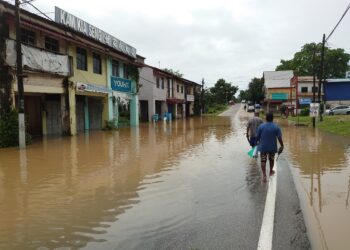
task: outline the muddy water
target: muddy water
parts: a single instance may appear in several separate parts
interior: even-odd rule
[[[299,194],[304,207],[306,222],[314,249],[349,249],[350,243],[350,207],[349,203],[350,183],[350,137],[346,137],[338,136],[309,128],[302,127],[286,126],[284,129],[284,135],[290,157],[291,162],[294,167],[297,176],[296,183],[299,187]]]
[[[259,178],[259,169],[255,168],[248,171],[241,167],[234,172],[232,168],[233,159],[237,160],[236,164],[246,165],[246,148],[239,145],[244,141],[243,132],[243,120],[234,122],[228,117],[176,120],[170,124],[142,124],[139,129],[124,129],[114,132],[94,132],[69,138],[44,139],[31,145],[25,151],[14,148],[0,150],[0,249],[49,249],[63,247],[70,249],[85,247],[91,249],[128,249],[133,248],[142,249],[143,244],[178,230],[186,223],[215,217],[223,211],[229,211],[237,201],[232,198],[235,191],[240,192],[254,193],[252,181]],[[253,207],[254,200],[247,198],[248,207]]]

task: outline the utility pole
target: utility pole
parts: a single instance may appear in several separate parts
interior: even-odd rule
[[[323,85],[322,80],[323,82],[324,68],[324,58],[325,44],[326,40],[325,38],[325,34],[323,34],[322,45],[321,56],[320,73],[319,79],[318,92],[318,102],[320,106],[321,104],[321,89]],[[320,114],[320,121],[324,120],[323,119],[321,112],[319,112]]]
[[[22,61],[21,40],[20,18],[20,2],[19,0],[15,0],[16,14],[15,18],[16,34],[16,42],[17,64],[17,75],[18,97],[18,111],[19,133],[19,147],[21,148],[25,148],[26,146],[25,131],[25,126],[24,105],[24,97],[23,76]]]
[[[313,86],[312,90],[313,96],[313,101],[311,102],[315,103],[315,97],[316,93],[315,92],[316,82],[316,78],[315,61],[316,45],[315,43],[313,54],[312,61],[313,67],[312,65],[313,69]],[[315,125],[316,117],[312,117],[312,120],[313,128],[315,128]]]

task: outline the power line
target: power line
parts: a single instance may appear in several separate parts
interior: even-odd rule
[[[53,19],[40,10],[31,3],[31,1],[27,1],[26,3],[28,4],[38,11],[44,16],[48,19],[52,21],[55,21]]]
[[[338,22],[335,27],[334,27],[332,31],[327,37],[325,41],[327,42],[327,41],[332,35],[343,19],[347,13],[350,8],[350,2],[343,14]]]

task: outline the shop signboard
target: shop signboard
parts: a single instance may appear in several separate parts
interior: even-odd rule
[[[299,98],[299,104],[302,105],[308,105],[312,102],[311,99],[312,98]]]
[[[55,6],[55,22],[59,23],[68,27],[74,30],[98,41],[125,54],[134,58],[136,58],[136,49],[122,41],[94,26],[67,12]]]
[[[318,117],[319,113],[319,103],[310,103],[310,117]]]
[[[131,91],[131,80],[118,77],[112,76],[111,77],[111,87],[113,91],[126,92],[130,93]]]
[[[272,93],[271,96],[272,98],[270,99],[275,100],[287,100],[288,98],[288,94],[286,93]]]
[[[78,91],[85,92],[91,92],[107,94],[111,92],[112,91],[108,90],[106,86],[97,85],[88,83],[82,83],[78,82],[76,86],[76,88]]]
[[[190,102],[194,102],[194,95],[189,95],[189,93],[186,97],[186,100]]]

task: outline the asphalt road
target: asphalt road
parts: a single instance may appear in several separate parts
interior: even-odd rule
[[[245,112],[240,105],[235,105],[220,115],[232,118],[232,127],[230,128],[233,132],[220,147],[216,144],[210,145],[211,151],[204,148],[202,154],[198,155],[204,165],[202,172],[203,178],[199,176],[187,178],[185,185],[191,186],[187,189],[194,203],[190,205],[192,211],[183,223],[175,229],[173,228],[156,236],[146,237],[139,236],[143,240],[137,240],[131,243],[130,239],[126,239],[117,246],[125,249],[129,248],[136,249],[257,249],[265,206],[268,184],[261,181],[260,166],[257,160],[251,159],[246,155],[246,143],[244,135],[247,118],[252,115]],[[282,154],[278,161],[277,188],[272,249],[310,249],[302,213],[300,209],[298,197],[289,168],[287,155]],[[180,198],[178,203],[185,202]],[[214,168],[214,172],[207,170]],[[212,176],[208,176],[211,172]]]

